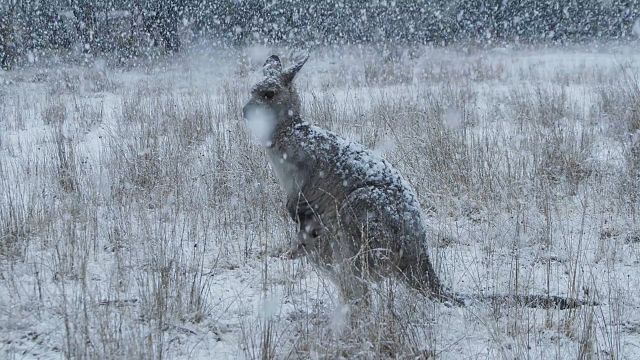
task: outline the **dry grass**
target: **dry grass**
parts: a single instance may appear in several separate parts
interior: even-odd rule
[[[393,282],[378,283],[370,309],[346,308],[338,302],[333,286],[303,260],[287,261],[270,256],[294,237],[294,229],[283,208],[284,200],[262,153],[246,134],[239,114],[260,61],[241,51],[218,52],[217,69],[194,61],[194,67],[169,66],[167,72],[150,67],[146,73],[70,68],[30,83],[32,69],[4,75],[14,77],[0,104],[0,310],[0,355],[9,357],[124,358],[238,357],[255,358],[457,358],[634,357],[637,351],[624,345],[640,336],[637,269],[640,197],[640,145],[637,109],[640,97],[633,62],[620,66],[604,61],[574,66],[572,57],[548,51],[532,62],[529,53],[460,52],[455,49],[344,49],[318,52],[298,80],[309,120],[373,148],[397,166],[414,186],[437,236],[428,240],[439,273],[454,290],[471,293],[551,293],[598,299],[604,306],[561,312],[477,304],[464,310],[429,301]]]

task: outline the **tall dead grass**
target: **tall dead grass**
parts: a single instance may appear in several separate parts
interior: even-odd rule
[[[549,293],[599,299],[605,307],[564,312],[492,307],[482,303],[467,309],[448,308],[389,281],[376,285],[371,309],[346,308],[338,302],[333,288],[303,260],[285,261],[270,256],[293,238],[294,229],[283,208],[283,198],[260,149],[250,141],[240,117],[250,83],[236,74],[253,74],[259,68],[246,60],[228,75],[211,79],[206,88],[181,82],[180,77],[192,69],[177,68],[175,76],[159,79],[147,74],[142,82],[108,70],[70,70],[44,81],[32,97],[21,91],[2,93],[0,145],[0,290],[0,308],[13,310],[0,314],[3,346],[8,354],[51,352],[69,358],[180,358],[206,344],[237,343],[236,355],[251,358],[418,358],[478,356],[513,358],[567,356],[587,358],[601,354],[624,357],[622,321],[637,311],[637,288],[624,280],[625,266],[637,260],[640,160],[637,115],[637,82],[628,72],[588,66],[567,75],[562,68],[548,74],[500,55],[417,49],[406,51],[342,49],[321,54],[334,63],[313,59],[299,80],[308,119],[373,149],[395,164],[415,188],[437,236],[427,241],[443,281],[457,291],[479,293]],[[580,101],[585,93],[594,100],[587,108]],[[611,76],[619,76],[619,86],[611,86]],[[24,328],[33,334],[21,339]]]

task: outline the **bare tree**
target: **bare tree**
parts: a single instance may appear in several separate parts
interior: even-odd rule
[[[165,2],[152,2],[146,7],[147,9],[144,19],[145,29],[152,37],[154,46],[163,46],[168,52],[176,52],[180,50],[181,44],[179,33],[179,25],[181,16],[184,6],[183,2],[179,0],[172,0]]]
[[[82,45],[83,52],[87,53],[95,51],[96,21],[95,15],[96,11],[93,1],[83,0],[75,0],[73,3],[73,11],[75,19],[75,24],[76,30]]]
[[[15,32],[15,26],[14,22],[16,13],[16,2],[11,0],[5,8],[0,8],[0,65],[3,69],[8,70],[12,68],[17,61],[18,55]]]

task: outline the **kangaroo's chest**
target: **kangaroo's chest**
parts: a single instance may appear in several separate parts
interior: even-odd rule
[[[288,195],[293,195],[298,193],[302,185],[303,177],[301,173],[301,169],[285,155],[275,151],[268,151],[268,160],[281,186]]]

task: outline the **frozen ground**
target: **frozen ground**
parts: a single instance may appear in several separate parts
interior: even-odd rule
[[[415,187],[431,224],[442,236],[427,240],[443,281],[456,291],[475,293],[524,293],[562,295],[593,299],[602,305],[567,311],[479,305],[454,309],[424,298],[391,282],[377,284],[373,308],[365,312],[341,306],[333,286],[302,259],[291,261],[272,256],[294,238],[294,227],[284,211],[284,199],[260,149],[253,145],[241,121],[240,110],[265,58],[277,49],[195,50],[176,59],[128,70],[112,69],[100,60],[88,68],[50,63],[0,75],[0,359],[110,358],[370,358],[509,359],[640,358],[640,82],[640,53],[635,46],[581,46],[572,49],[346,48],[316,50],[298,78],[308,120],[371,147],[395,164]]]

